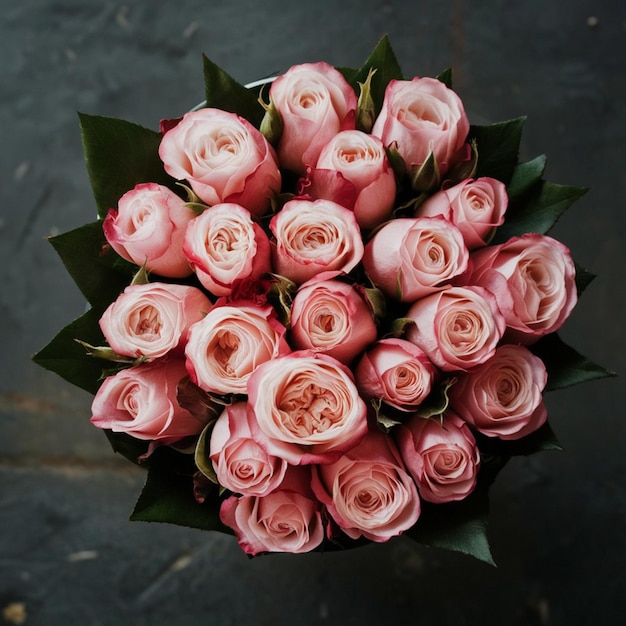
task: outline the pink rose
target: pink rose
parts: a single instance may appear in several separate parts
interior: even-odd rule
[[[224,202],[236,203],[246,208],[256,217],[262,216],[269,207],[271,198],[281,189],[281,178],[274,152],[264,136],[245,119],[234,114],[219,109],[206,108],[184,114],[181,122],[163,135],[159,150],[159,155],[164,164],[165,171],[177,180],[187,180],[195,193],[207,204],[212,205]]]
[[[103,223],[103,232],[111,247],[124,259],[139,266],[145,265],[147,270],[166,277],[178,278],[190,275],[192,271],[182,251],[182,245],[187,224],[195,215],[192,210],[186,207],[182,199],[166,187],[152,183],[142,183],[124,194],[119,200],[117,209],[110,209]]]
[[[392,439],[378,430],[371,430],[358,445],[341,456],[336,462],[329,465],[321,465],[314,468],[312,486],[315,493],[335,521],[348,536],[354,539],[363,536],[372,541],[383,542],[399,535],[413,526],[419,518],[421,507],[415,484],[407,472]]]
[[[569,316],[577,301],[577,292],[575,280],[575,266],[567,247],[551,237],[533,233],[529,233],[512,239],[501,245],[484,248],[471,254],[471,272],[468,280],[474,284],[479,284],[493,293],[505,318],[508,329],[507,338],[512,342],[530,343],[547,334],[558,330]]]
[[[292,304],[290,342],[297,349],[311,349],[323,352],[346,364],[350,363],[369,344],[376,339],[377,329],[371,310],[355,286],[336,280],[324,279],[325,275],[335,276],[332,272],[318,276],[299,287]]]
[[[505,186],[502,182],[492,178],[484,177],[477,179],[467,179],[456,185],[439,191],[425,201],[417,210],[416,216],[423,217],[429,217],[441,215],[449,220],[458,227],[462,234],[466,245],[469,250],[485,246],[490,240],[495,232],[496,228],[504,222],[504,217],[508,204],[508,197]]]
[[[272,252],[275,271],[299,284],[305,282],[321,272],[335,270],[347,273],[357,265],[363,256],[363,244],[358,225],[352,212],[336,203],[326,200],[314,200],[295,199],[286,203],[270,222],[270,228],[276,239]]]
[[[390,221],[379,230],[365,247],[363,258],[363,264],[369,276],[380,289],[389,297],[406,302],[412,302],[438,290],[441,286],[466,270],[469,256],[460,231],[447,220],[442,217],[427,218],[401,218]]]
[[[439,419],[425,419],[415,416],[405,423],[397,426],[395,432],[402,457],[410,473],[416,481],[420,496],[426,501],[436,503],[444,503],[463,499],[475,489],[480,461],[480,455],[474,438],[466,424],[457,416],[448,411],[442,423]]]
[[[492,357],[505,329],[505,321],[492,294],[485,289],[478,287],[449,287],[415,302],[405,316],[415,322],[408,330],[406,338],[423,349],[434,364],[444,371],[467,370],[480,364]]]
[[[353,210],[359,226],[366,229],[374,228],[389,218],[395,201],[396,189],[395,177],[380,139],[357,130],[347,130],[341,132],[331,139],[322,150],[314,170],[310,174],[308,185],[303,191],[312,197],[329,199]]]
[[[254,439],[248,421],[246,402],[240,402],[226,407],[214,425],[210,440],[210,456],[219,484],[232,492],[249,496],[264,496],[274,490],[283,480],[287,467],[287,462],[266,453]]]
[[[411,80],[391,80],[386,89],[382,108],[372,130],[372,134],[380,138],[386,148],[396,143],[396,148],[406,163],[408,169],[417,169],[426,161],[431,150],[434,154],[440,174],[444,174],[455,164],[467,155],[466,139],[469,131],[469,122],[460,99],[454,92],[437,79],[425,77]]]
[[[273,491],[263,496],[231,496],[222,503],[220,510],[221,521],[235,531],[239,544],[246,554],[253,556],[263,552],[277,552],[302,553],[312,551],[323,542],[325,534],[320,505],[314,497],[310,488],[310,472],[308,468],[290,467],[281,485]]]
[[[356,94],[340,72],[327,63],[320,62],[293,66],[273,82],[270,91],[270,98],[281,117],[283,129],[278,148],[278,155],[281,166],[301,174],[305,172],[306,166],[314,166],[322,149],[332,137],[341,131],[355,128],[357,101]]]
[[[458,380],[449,390],[450,408],[478,431],[488,436],[503,439],[518,439],[534,431],[544,424],[547,418],[547,411],[543,402],[542,393],[547,381],[547,374],[543,362],[523,346],[510,344],[499,347],[491,359],[466,373],[459,375]]]
[[[110,347],[118,354],[132,357],[159,358],[176,349],[182,349],[186,343],[190,326],[203,318],[213,305],[200,289],[190,286],[156,282],[146,284],[130,285],[105,311],[100,320],[100,327]]]
[[[95,426],[115,432],[123,432],[141,440],[158,440],[162,443],[169,444],[188,436],[198,435],[206,424],[177,404],[177,385],[187,374],[183,360],[166,358],[128,368],[106,378],[96,394],[92,404],[92,414],[91,421]]]
[[[249,405],[256,419],[258,430],[255,436],[267,452],[285,459],[292,465],[332,462],[361,439],[367,431],[367,409],[357,390],[351,373],[348,368],[335,359],[324,354],[301,351],[269,361],[259,366],[251,376],[248,385]]]
[[[355,374],[358,389],[364,397],[381,399],[391,406],[403,411],[413,411],[424,401],[430,392],[436,373],[435,369],[422,349],[407,340],[396,338],[387,338],[374,343],[364,354],[356,367]]]
[[[187,359],[187,365],[192,381],[205,391],[221,394],[246,394],[249,376],[261,364],[291,351],[284,338],[286,330],[275,318],[271,306],[261,306],[245,302],[236,302],[231,305],[215,306],[202,320],[191,327],[185,352]]]
[[[183,249],[188,260],[202,285],[212,293],[218,296],[231,295],[234,281],[248,279],[256,280],[271,269],[270,248],[269,239],[261,227],[253,221],[249,212],[241,206],[231,203],[220,203],[207,209],[188,224]]]

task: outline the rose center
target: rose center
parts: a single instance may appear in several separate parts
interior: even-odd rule
[[[131,314],[129,321],[130,326],[134,335],[147,339],[158,337],[162,328],[162,320],[159,311],[154,307],[150,305],[146,305]]]

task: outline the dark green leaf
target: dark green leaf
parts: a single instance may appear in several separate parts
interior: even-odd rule
[[[549,424],[547,422],[534,432],[518,440],[502,440],[492,437],[487,437],[478,433],[475,434],[479,448],[483,454],[491,455],[518,456],[522,455],[526,456],[543,451],[560,451],[563,449]]]
[[[99,216],[103,218],[110,208],[115,208],[120,197],[140,183],[152,182],[172,187],[174,182],[165,172],[157,151],[161,140],[161,134],[124,120],[84,114],[79,114],[86,165],[97,206]]]
[[[540,183],[545,169],[547,159],[545,155],[541,155],[530,161],[518,164],[515,168],[511,179],[507,187],[507,193],[509,198],[509,202],[512,203],[532,189],[536,185]]]
[[[355,76],[359,70],[357,68],[341,67],[335,67],[335,69],[341,73],[349,84],[357,84],[353,81]]]
[[[447,68],[436,77],[439,81],[446,85],[450,89],[452,89],[452,68]]]
[[[149,446],[149,442],[144,440],[137,439],[125,433],[118,432],[114,432],[110,430],[103,430],[114,452],[120,454],[133,463],[139,465],[139,458],[146,454]],[[140,465],[143,467],[149,467],[149,463]]]
[[[577,263],[575,263],[576,271],[576,278],[577,292],[579,297],[584,292],[587,287],[596,277],[596,275],[586,270],[581,266]]]

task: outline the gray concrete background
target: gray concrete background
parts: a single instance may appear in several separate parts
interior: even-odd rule
[[[157,129],[159,118],[177,116],[203,99],[201,52],[244,83],[298,63],[323,59],[338,65],[359,66],[382,35],[388,33],[406,75],[433,74],[453,65],[455,84],[475,122],[529,116],[523,140],[523,156],[548,155],[547,178],[556,182],[591,186],[593,190],[572,208],[553,232],[571,248],[577,261],[597,275],[561,334],[577,349],[610,369],[626,372],[625,310],[626,84],[626,5],[620,0],[490,1],[318,0],[314,3],[190,0],[158,3],[147,0],[6,0],[0,17],[1,162],[0,247],[1,294],[0,309],[0,622],[44,625],[181,624],[512,624],[607,625],[620,623],[626,609],[624,563],[626,540],[624,391],[620,379],[607,379],[549,395],[550,421],[567,451],[516,459],[504,470],[493,491],[490,534],[497,569],[462,556],[424,548],[403,539],[342,554],[246,558],[231,537],[180,528],[126,521],[142,485],[143,473],[111,453],[103,434],[89,424],[90,397],[30,363],[29,357],[83,310],[83,300],[44,238],[91,221],[95,209],[83,164],[76,111],[120,117]]]

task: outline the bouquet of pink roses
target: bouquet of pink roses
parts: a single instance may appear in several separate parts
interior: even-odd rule
[[[91,422],[105,431],[115,451],[148,468],[147,482],[130,519],[168,522],[234,533],[245,553],[292,552],[348,547],[405,534],[422,543],[459,550],[490,561],[486,529],[488,487],[509,457],[559,447],[548,422],[542,392],[609,374],[563,343],[556,334],[592,276],[575,265],[566,246],[546,234],[564,210],[586,190],[544,181],[545,158],[517,161],[523,120],[472,127],[447,71],[436,78],[404,78],[387,39],[383,39],[360,69],[335,68],[323,62],[298,65],[256,87],[244,87],[205,58],[206,103],[177,120],[164,120],[158,133],[121,120],[80,115],[86,159],[100,219],[50,240],[92,307],[33,358],[94,395]]]

